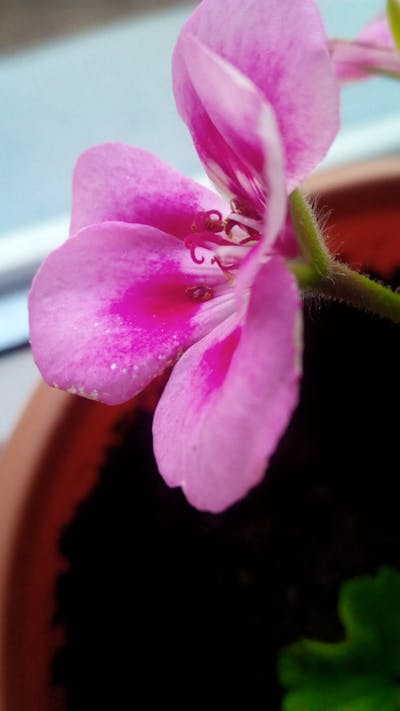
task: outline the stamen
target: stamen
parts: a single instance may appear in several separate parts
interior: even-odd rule
[[[258,232],[257,235],[253,235],[243,239],[238,243],[242,246],[247,244],[252,243],[259,241],[260,236]]]
[[[261,236],[261,221],[257,213],[239,200],[235,199],[231,203],[232,211],[225,220],[218,210],[199,211],[195,216],[191,233],[184,238],[184,246],[189,249],[192,261],[199,266],[205,262],[205,255],[196,255],[196,250],[200,248],[214,252],[210,263],[218,266],[226,277],[232,277],[231,271],[238,269],[242,256],[240,248],[252,242],[257,242]],[[222,258],[220,252],[226,251],[227,246],[229,255],[227,259]],[[232,247],[240,251],[232,258]],[[236,227],[236,234],[231,234]]]
[[[237,269],[238,265],[237,263],[233,263],[226,265],[223,262],[219,257],[215,256],[211,259],[211,264],[217,264],[218,267],[225,273],[225,272],[229,272],[233,269]]]
[[[184,246],[190,250],[190,254],[193,262],[197,264],[203,264],[205,260],[204,255],[199,258],[196,255],[196,248],[203,245],[201,241],[197,238],[191,235],[184,238]]]
[[[237,226],[244,230],[252,237],[256,239],[260,236],[261,228],[261,224],[260,220],[258,220],[234,213],[230,213],[227,217],[225,221],[225,232],[229,235],[232,231],[235,226]]]
[[[252,207],[248,205],[242,200],[236,198],[231,200],[230,204],[232,212],[225,218],[225,233],[230,237],[232,230],[236,227],[238,227],[246,232],[252,240],[245,238],[245,240],[240,241],[239,244],[243,244],[249,241],[258,240],[260,236],[262,225],[261,220],[259,215]]]
[[[184,246],[190,250],[192,260],[197,264],[202,264],[204,261],[204,255],[200,258],[196,256],[195,248],[203,248],[214,252],[214,245],[223,246],[232,246],[232,242],[221,236],[220,235],[204,232],[200,234],[191,234],[184,238]]]
[[[208,210],[210,211],[200,212],[196,214],[194,222],[192,226],[192,230],[196,232],[202,232],[204,231],[213,233],[217,233],[223,230],[224,226],[222,214],[217,210]]]
[[[197,286],[187,287],[186,292],[191,299],[195,301],[204,302],[212,299],[214,295],[214,291],[210,287],[202,285],[195,285]]]

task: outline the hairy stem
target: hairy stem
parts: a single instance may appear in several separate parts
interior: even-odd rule
[[[306,295],[327,297],[343,301],[381,316],[389,318],[396,323],[400,323],[400,294],[335,260],[329,252],[326,246],[316,217],[309,203],[299,190],[295,190],[289,197],[290,207],[293,224],[295,228],[302,257],[289,262],[288,267],[296,277],[300,290]]]
[[[353,270],[349,267],[330,258],[327,274],[321,276],[311,265],[300,260],[289,261],[288,266],[296,278],[300,289],[305,296],[314,296],[325,297],[342,301],[356,307],[390,319],[396,323],[400,323],[400,294],[360,273]]]
[[[314,271],[321,276],[325,275],[329,272],[330,256],[326,247],[315,215],[308,201],[297,188],[291,194],[289,198],[289,203],[292,220],[295,229],[302,254],[305,261],[313,266]]]
[[[345,265],[332,260],[329,276],[320,282],[314,293],[344,301],[358,308],[372,312],[380,316],[389,318],[396,323],[400,323],[400,294],[381,284],[351,269]]]

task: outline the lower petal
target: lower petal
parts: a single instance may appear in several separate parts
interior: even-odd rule
[[[273,258],[262,267],[255,280],[245,320],[239,321],[236,315],[231,316],[185,353],[175,367],[155,413],[153,430],[155,453],[161,474],[170,486],[181,486],[190,502],[197,508],[214,512],[221,511],[241,498],[262,479],[268,461],[287,425],[298,400],[301,344],[299,334],[300,312],[300,298],[293,278],[280,258]]]
[[[35,278],[30,295],[30,317],[32,350],[37,364],[47,382],[51,385],[115,405],[131,398],[177,359],[181,352],[223,320],[233,310],[231,290],[218,267],[195,265],[180,240],[147,226],[108,222],[83,229],[72,240],[68,240],[47,258]]]

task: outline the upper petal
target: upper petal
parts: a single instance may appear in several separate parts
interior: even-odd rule
[[[263,237],[256,250],[261,255],[270,249],[283,225],[287,206],[287,199],[284,179],[282,146],[273,110],[252,82],[227,61],[218,56],[192,35],[186,35],[182,42],[188,69],[198,97],[198,110],[195,117],[199,154],[209,175],[220,188],[241,201],[243,209],[259,217],[262,227]]]
[[[173,62],[174,88],[179,111],[192,133],[196,146],[200,141],[196,118],[200,102],[188,68],[185,47],[185,37],[191,33],[215,53],[232,64],[253,82],[274,109],[284,147],[288,188],[293,189],[322,159],[336,134],[339,123],[339,104],[338,89],[328,52],[326,36],[316,4],[311,0],[228,0],[203,0],[184,26],[175,49]]]
[[[219,512],[242,497],[261,480],[267,463],[288,423],[298,399],[298,386],[300,371],[300,299],[294,280],[281,259],[276,257],[262,267],[254,283],[246,317],[242,321],[234,314],[185,353],[175,367],[156,410],[153,428],[155,453],[160,471],[169,485],[182,487],[189,501],[197,508]]]
[[[209,176],[221,191],[232,197],[239,198],[262,216],[269,188],[266,172],[266,162],[272,164],[270,173],[275,176],[283,176],[283,163],[281,143],[273,111],[255,85],[231,64],[210,50],[206,45],[193,35],[186,33],[181,40],[181,50],[192,85],[195,105],[191,119],[196,148]]]
[[[49,384],[112,404],[127,401],[176,360],[182,351],[224,319],[233,309],[232,294],[218,267],[195,265],[180,240],[147,226],[105,222],[82,230],[48,257],[35,277],[30,294],[30,325],[32,349],[36,363]]]
[[[73,181],[73,193],[71,223],[71,234],[88,225],[105,221],[117,221],[150,225],[178,237],[183,237],[190,232],[196,212],[214,209],[226,211],[225,204],[218,195],[183,175],[146,151],[120,143],[106,143],[91,148],[84,152],[77,161]]]

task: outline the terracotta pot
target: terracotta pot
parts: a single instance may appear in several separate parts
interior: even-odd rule
[[[2,455],[0,469],[0,711],[62,711],[65,707],[62,689],[51,684],[50,668],[54,654],[62,641],[62,627],[53,624],[56,576],[66,567],[65,559],[60,555],[58,544],[61,529],[72,517],[78,504],[93,487],[105,449],[119,440],[114,427],[124,413],[132,412],[135,408],[152,410],[159,388],[159,384],[128,404],[118,407],[107,407],[58,392],[42,384],[29,404]],[[310,190],[319,194],[318,201],[328,222],[331,247],[347,260],[361,268],[378,272],[384,279],[390,276],[393,265],[400,266],[400,242],[398,238],[400,219],[400,161],[376,162],[348,167],[314,177],[308,184]]]

